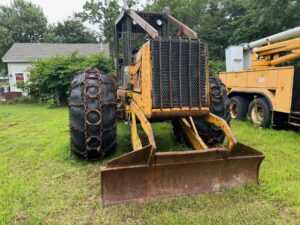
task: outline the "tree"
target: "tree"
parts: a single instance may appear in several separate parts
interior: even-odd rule
[[[253,41],[257,39],[261,38],[286,30],[300,25],[300,14],[298,13],[300,6],[300,1],[298,0],[254,0],[252,1],[242,1],[241,4],[243,7],[247,9],[245,14],[232,22],[234,32],[232,33],[233,35],[228,39],[232,43],[236,43]]]
[[[47,29],[47,20],[42,11],[41,8],[29,2],[26,2],[22,0],[15,0],[8,6],[0,5],[0,54],[1,59],[14,42],[36,42],[40,41],[43,37]],[[1,61],[0,68],[4,70],[5,66]]]
[[[14,0],[10,6],[0,6],[0,26],[8,29],[11,33],[12,40],[15,42],[36,42],[42,40],[43,36],[47,29],[47,20],[40,7],[37,6],[30,2],[26,2],[22,0]]]
[[[7,28],[0,26],[0,56],[2,59],[2,57],[6,52],[12,44],[13,43],[11,35],[11,33]],[[6,71],[5,65],[6,64],[2,63],[2,60],[0,60],[0,75],[5,74],[5,69]]]
[[[196,31],[201,37],[208,42],[210,54],[210,58],[214,60],[224,60],[224,51],[226,47],[230,45],[253,41],[257,39],[277,33],[300,25],[300,14],[298,13],[300,6],[300,0],[288,0],[284,1],[280,0],[188,0],[154,0],[153,4],[147,4],[146,9],[150,10],[161,11],[166,6],[170,7],[173,15]]]
[[[198,33],[201,38],[208,42],[210,58],[214,60],[219,60],[224,58],[224,49],[229,45],[228,41],[232,31],[232,27],[230,21],[244,13],[244,10],[239,10],[235,3],[240,0],[190,0],[187,5],[187,2],[183,0],[155,0],[153,3],[146,6],[146,9],[150,10],[161,11],[166,6],[170,7],[172,15],[187,25]],[[230,12],[233,15],[229,15]]]
[[[47,33],[46,33],[43,41],[46,42],[67,43],[93,43],[97,42],[97,39],[95,33],[87,29],[81,21],[77,18],[69,18],[69,19],[62,22],[59,22],[55,25],[53,25],[49,26]]]
[[[114,23],[118,16],[119,16],[124,5],[127,7],[132,7],[136,5],[136,1],[132,0],[124,0],[122,5],[116,0],[111,0],[107,5],[103,4],[103,1],[97,0],[88,0],[83,7],[83,11],[74,15],[79,18],[83,21],[95,25],[99,28],[100,34],[100,40],[104,42],[109,42],[111,50],[113,46],[114,34]]]

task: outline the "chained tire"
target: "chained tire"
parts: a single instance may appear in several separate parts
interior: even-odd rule
[[[116,111],[116,87],[114,78],[96,70],[86,70],[85,72],[74,76],[71,85],[69,104],[70,128],[70,142],[71,152],[77,156],[88,159],[94,160],[101,159],[115,151],[116,145],[117,114]]]
[[[231,119],[229,105],[229,99],[227,93],[226,86],[222,83],[220,79],[212,76],[211,75],[209,79],[210,89],[210,112],[213,114],[222,118],[229,124]],[[200,117],[193,117],[195,125],[200,136],[204,142],[208,147],[213,147],[222,144],[224,140],[225,135],[219,127],[213,125]],[[176,138],[176,141],[180,143],[184,143],[189,145],[187,138],[185,136],[178,119],[173,119],[172,122],[173,132]]]

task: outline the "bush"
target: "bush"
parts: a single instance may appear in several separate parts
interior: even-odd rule
[[[209,63],[209,71],[216,77],[218,77],[220,72],[224,71],[226,70],[226,66],[224,61],[218,60],[210,60]]]
[[[72,77],[76,74],[86,69],[97,69],[106,73],[111,73],[113,68],[113,64],[111,59],[107,57],[102,53],[95,54],[89,57],[78,56],[76,52],[72,54],[64,57],[60,56],[35,61],[30,69],[30,80],[25,85],[25,90],[32,96],[44,102],[50,103],[55,106],[62,105],[66,105],[69,92],[70,85]]]

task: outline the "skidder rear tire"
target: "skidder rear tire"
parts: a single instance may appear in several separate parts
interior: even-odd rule
[[[229,101],[226,88],[219,78],[216,78],[211,76],[209,80],[210,82],[210,112],[222,118],[229,124],[231,119],[229,107]],[[225,136],[221,129],[221,128],[215,126],[211,124],[205,120],[200,117],[193,117],[195,125],[200,136],[204,142],[208,147],[213,147],[222,144],[224,140]],[[188,140],[185,136],[178,119],[173,119],[171,123],[173,128],[173,132],[178,143],[184,143],[189,145]]]
[[[116,133],[117,125],[116,102],[116,87],[114,78],[95,70],[86,70],[85,72],[74,76],[71,85],[69,104],[70,124],[70,132],[71,152],[80,157],[94,160],[103,158],[113,152],[116,147]]]
[[[227,95],[227,91],[226,87],[219,78],[214,77],[210,75],[210,112],[215,115],[222,118],[229,124],[231,120],[229,105],[229,99]],[[221,129],[221,128],[215,126],[200,117],[194,117],[194,122],[200,136],[208,147],[213,147],[222,144],[224,140],[225,136]]]

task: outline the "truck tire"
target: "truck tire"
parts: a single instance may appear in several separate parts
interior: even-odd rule
[[[248,105],[246,100],[243,97],[237,96],[230,98],[229,102],[230,114],[232,119],[241,120],[245,119],[245,118],[247,114]]]
[[[210,76],[210,103],[211,101],[210,108],[210,112],[222,118],[229,124],[231,119],[229,108],[229,100],[227,95],[227,91],[225,86],[220,79],[212,76]],[[223,143],[225,136],[220,128],[213,125],[208,122],[200,117],[194,117],[194,122],[200,136],[207,146],[211,147],[219,145]],[[173,132],[177,141],[180,143],[185,142],[187,145],[187,138],[185,137],[179,122],[177,118],[172,120]]]
[[[248,115],[250,119],[250,122],[264,128],[269,127],[271,123],[271,116],[272,118],[270,107],[266,99],[261,97],[255,99],[250,103],[248,111]]]
[[[116,93],[115,80],[110,76],[104,74],[96,70],[86,70],[85,72],[74,76],[71,85],[69,104],[70,128],[70,142],[71,152],[77,156],[84,158],[93,160],[100,159],[108,155],[114,151],[116,147],[116,130],[117,126],[116,103]]]

